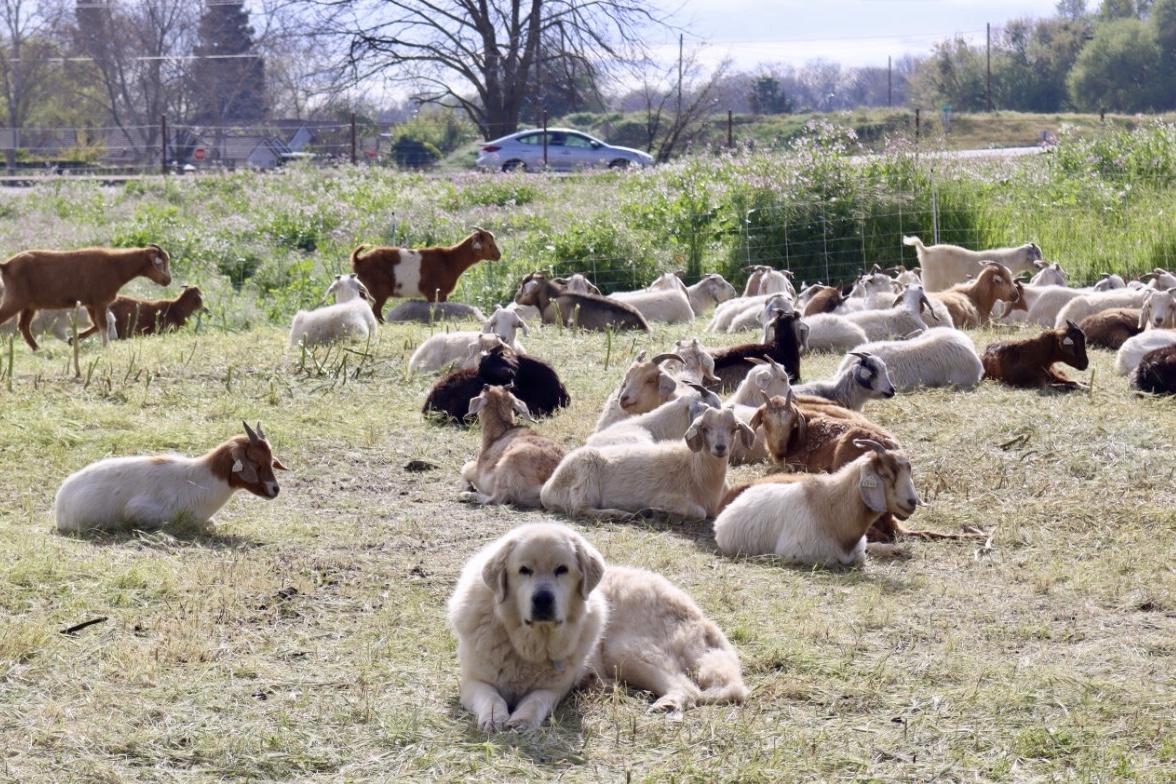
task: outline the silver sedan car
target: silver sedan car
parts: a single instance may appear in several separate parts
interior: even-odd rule
[[[644,166],[653,164],[654,158],[646,152],[626,147],[614,146],[572,129],[548,128],[547,133],[547,169],[559,171],[569,171],[593,167],[625,168],[631,165]],[[476,159],[476,165],[483,169],[510,171],[517,169],[539,171],[544,169],[544,131],[533,129],[514,133],[487,143],[482,146]]]

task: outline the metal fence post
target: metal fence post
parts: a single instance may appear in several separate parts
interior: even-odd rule
[[[168,133],[167,118],[166,114],[160,114],[161,138],[161,175],[168,175],[168,158],[167,154],[168,146]]]

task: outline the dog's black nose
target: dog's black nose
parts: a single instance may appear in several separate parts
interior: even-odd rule
[[[532,621],[550,621],[555,619],[555,599],[554,594],[546,590],[541,590],[532,595]]]

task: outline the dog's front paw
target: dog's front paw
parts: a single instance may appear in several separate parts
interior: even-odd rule
[[[478,717],[479,728],[484,732],[488,733],[500,731],[505,728],[510,717],[509,710],[505,702],[500,700],[492,705],[488,710],[484,710]]]
[[[509,718],[505,725],[505,729],[517,732],[532,732],[536,730],[541,723],[541,719],[537,719],[533,716],[527,715],[517,712]]]

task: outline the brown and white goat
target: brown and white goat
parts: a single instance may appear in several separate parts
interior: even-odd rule
[[[54,510],[58,530],[74,532],[90,530],[150,529],[175,524],[207,528],[213,515],[240,489],[266,499],[276,498],[280,490],[273,471],[286,469],[275,457],[260,422],[254,429],[243,423],[247,435],[231,438],[201,457],[193,458],[177,455],[107,458],[86,467],[67,478],[56,494]]]
[[[818,286],[816,290],[805,305],[803,315],[807,317],[824,313],[833,313],[843,302],[842,292],[839,288],[827,286]]]
[[[958,284],[945,291],[930,292],[929,296],[943,304],[948,310],[957,329],[973,328],[988,323],[993,306],[997,300],[1016,303],[1020,296],[1009,269],[1000,263],[984,262],[980,272],[974,280]]]
[[[1084,386],[1053,370],[1053,364],[1063,362],[1079,370],[1085,370],[1088,366],[1085,334],[1073,321],[1067,321],[1066,326],[1042,332],[1037,337],[997,342],[989,345],[985,351],[982,361],[986,377],[1016,387],[1038,387],[1049,386],[1064,390],[1072,390]]]
[[[751,422],[752,428],[762,427],[765,434],[765,445],[771,458],[789,473],[775,474],[732,487],[723,498],[722,507],[728,505],[749,487],[758,484],[800,481],[804,474],[836,472],[872,449],[871,442],[893,450],[902,448],[894,436],[858,413],[844,409],[834,413],[835,405],[804,398],[798,401],[791,392],[787,397],[778,396],[766,397]],[[882,514],[869,531],[870,541],[894,541],[899,535],[930,539],[973,538],[977,533],[950,534],[928,531],[906,529],[890,513]]]
[[[134,335],[147,335],[178,329],[185,325],[188,319],[197,312],[207,313],[200,287],[184,285],[179,296],[172,300],[142,300],[120,296],[108,307],[115,319],[115,328],[119,339],[126,339]]]
[[[372,308],[377,319],[383,323],[383,307],[389,298],[422,296],[429,302],[445,302],[456,286],[459,277],[467,269],[482,260],[497,261],[501,256],[494,234],[477,226],[473,232],[456,245],[411,249],[395,247],[372,247],[361,245],[352,250],[351,267],[373,297]]]
[[[462,499],[483,504],[512,504],[522,507],[540,507],[540,489],[564,457],[565,450],[554,442],[537,434],[528,427],[515,425],[514,413],[530,419],[531,415],[525,403],[517,398],[505,387],[486,385],[478,396],[471,400],[467,416],[477,415],[482,425],[482,446],[478,459],[466,463],[462,469],[462,477],[474,490],[462,493]]]
[[[170,257],[160,246],[152,244],[142,248],[113,249],[109,248],[86,248],[72,251],[30,250],[19,253],[0,264],[0,279],[3,285],[3,298],[0,302],[0,325],[20,313],[19,328],[27,344],[35,351],[39,347],[29,327],[40,309],[73,308],[77,303],[85,307],[91,319],[91,326],[78,335],[81,339],[99,331],[104,344],[108,342],[107,311],[122,286],[136,277],[143,276],[162,286],[171,284]]]

